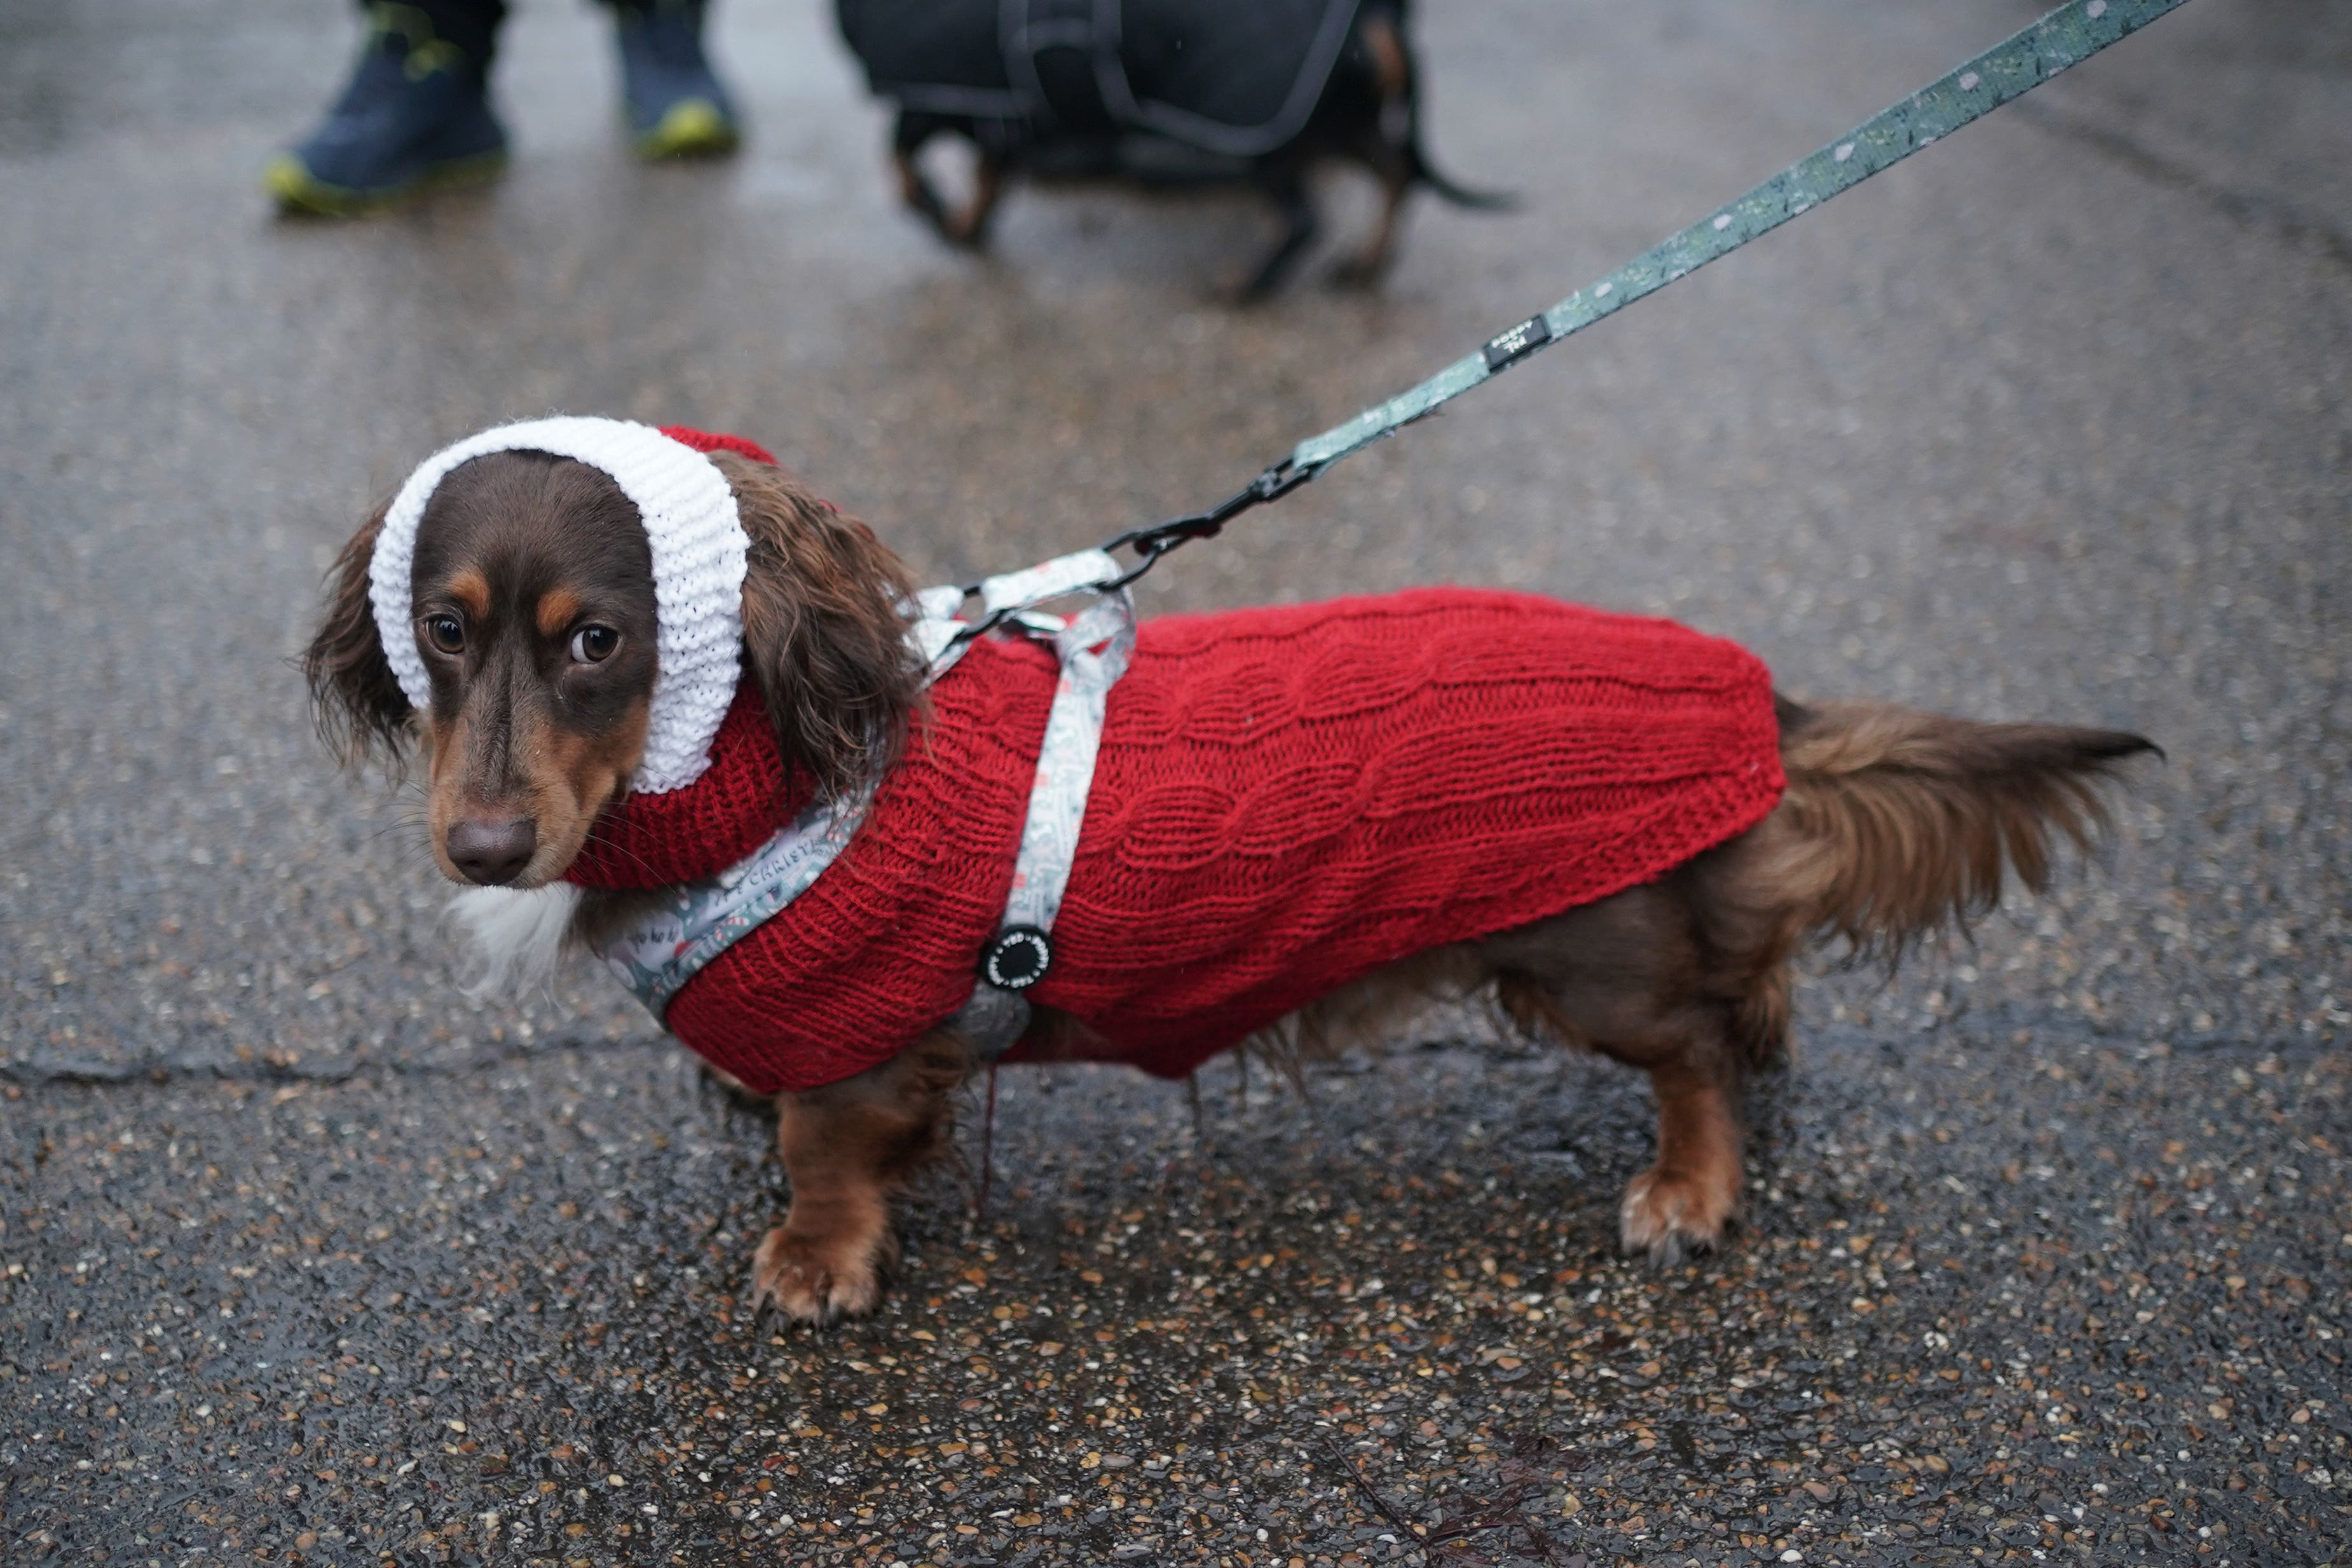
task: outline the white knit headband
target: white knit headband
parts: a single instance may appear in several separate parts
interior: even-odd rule
[[[384,517],[370,565],[371,598],[382,646],[403,691],[419,712],[430,706],[430,685],[414,629],[413,571],[419,520],[437,486],[449,472],[474,457],[500,451],[536,450],[580,461],[608,475],[640,512],[650,546],[657,611],[656,670],[646,748],[632,787],[639,792],[664,793],[694,782],[709,767],[709,747],[735,696],[741,640],[740,598],[749,543],[727,478],[707,455],[644,424],[600,417],[556,417],[494,427],[446,448],[423,462],[405,482]]]

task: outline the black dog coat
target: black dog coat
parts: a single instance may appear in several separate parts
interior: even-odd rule
[[[1161,137],[1213,157],[1255,158],[1286,145],[1306,128],[1365,0],[836,0],[843,36],[866,67],[873,91],[906,110],[969,118],[984,143],[1004,148],[1067,140],[1104,141],[1139,135]]]

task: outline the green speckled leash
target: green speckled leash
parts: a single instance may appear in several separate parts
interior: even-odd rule
[[[1511,329],[1409,391],[1303,443],[1233,497],[1205,512],[1130,530],[1107,542],[1103,549],[1134,548],[1142,559],[1119,583],[1139,578],[1165,552],[1190,539],[1216,534],[1234,516],[1304,486],[1343,458],[1422,418],[1520,361],[1753,240],[2030,90],[2181,5],[2187,0],[2070,0],[2035,23],[1641,256],[1597,283]]]

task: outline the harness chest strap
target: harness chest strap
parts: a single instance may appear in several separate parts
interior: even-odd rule
[[[1000,934],[981,956],[972,997],[946,1021],[988,1061],[1001,1056],[1027,1029],[1031,1009],[1020,993],[1043,977],[1051,961],[1050,932],[1066,888],[1094,774],[1109,691],[1128,667],[1136,644],[1133,604],[1115,559],[1093,549],[985,580],[978,590],[982,613],[977,624],[955,617],[967,591],[953,584],[924,590],[915,600],[908,640],[926,662],[928,685],[956,664],[978,627],[996,624],[1051,643],[1060,666]],[[807,892],[850,842],[874,799],[872,784],[855,795],[817,801],[742,862],[708,879],[667,890],[659,905],[598,951],[599,959],[661,1020],[677,993],[715,957]],[[1091,601],[1066,621],[1034,610],[1040,603],[1078,593],[1092,594]]]

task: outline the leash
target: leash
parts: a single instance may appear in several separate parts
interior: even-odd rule
[[[1418,385],[1299,444],[1235,494],[1205,511],[1129,530],[1104,542],[1103,551],[1132,548],[1141,559],[1130,570],[1099,585],[1105,591],[1124,588],[1144,576],[1166,553],[1192,539],[1215,536],[1234,517],[1291,494],[1349,455],[1438,411],[1443,405],[1561,340],[1750,242],[2051,79],[2181,5],[2187,0],[2070,0],[2038,21],[1778,173],[1591,286],[1505,331]],[[990,630],[1011,613],[994,611],[960,633],[968,638]]]
[[[1134,637],[1130,586],[1181,544],[1218,534],[1235,516],[1293,493],[1351,454],[1389,436],[1544,350],[1805,213],[2048,80],[2188,1],[2184,0],[2072,0],[1560,303],[1516,325],[1412,389],[1300,444],[1235,494],[1205,511],[1120,533],[1098,547],[971,585],[947,585],[919,595],[918,647],[940,674],[978,637],[1006,625],[1053,637],[1064,668],[1014,878],[1015,894],[1002,927],[982,953],[973,997],[950,1021],[992,1061],[1026,1030],[1031,1013],[1022,993],[1043,977],[1054,958],[1050,930],[1078,834],[1103,716],[1102,695],[1125,666]],[[1074,592],[1097,595],[1092,607],[1068,622],[1039,613],[1044,602]],[[979,612],[967,622],[955,614],[965,599],[979,597]],[[1124,571],[1109,551],[1131,548],[1139,559]],[[1054,738],[1066,731],[1070,743],[1057,755]]]
[[[2069,0],[2049,15],[1576,294],[1515,326],[1413,388],[1298,444],[1233,496],[1205,511],[1120,533],[1101,546],[973,584],[925,589],[909,606],[911,643],[933,680],[947,672],[978,637],[1004,626],[1053,646],[1061,670],[1026,817],[1008,908],[997,933],[982,953],[972,996],[948,1021],[991,1066],[1027,1029],[1032,1012],[1023,993],[1044,977],[1053,960],[1051,933],[1083,822],[1108,693],[1133,652],[1134,612],[1128,588],[1181,544],[1217,534],[1234,517],[1292,493],[1353,453],[1400,430],[1555,343],[1726,255],[2030,90],[2183,4],[2188,0]],[[847,844],[871,800],[871,790],[836,801],[821,800],[744,861],[714,877],[678,888],[599,950],[603,959],[659,1019],[670,999],[700,967],[803,893]],[[1043,605],[1070,594],[1091,594],[1092,603],[1068,618],[1045,613]],[[992,1150],[984,1145],[981,1207],[984,1216]],[[1110,550],[1134,549],[1139,561],[1124,571]],[[976,596],[979,612],[968,622],[958,612]]]

